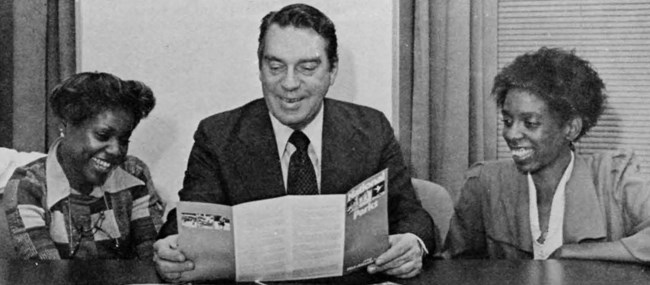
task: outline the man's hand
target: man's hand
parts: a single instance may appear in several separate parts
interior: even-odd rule
[[[418,237],[411,233],[407,233],[405,234],[400,234],[390,235],[389,238],[390,248],[376,259],[375,263],[368,266],[367,269],[370,274],[380,272],[400,278],[408,278],[413,277],[420,273],[422,266],[422,262],[423,250],[418,241]]]
[[[192,261],[187,260],[184,254],[177,249],[177,241],[178,235],[172,235],[154,242],[154,255],[153,259],[158,273],[164,280],[172,282],[187,281],[181,279],[182,272],[192,270],[194,269],[194,265]]]

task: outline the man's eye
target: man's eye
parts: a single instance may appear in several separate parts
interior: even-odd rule
[[[512,119],[508,118],[503,118],[502,121],[504,125],[504,126],[509,127],[513,126],[512,125]]]
[[[315,70],[319,66],[315,63],[309,63],[307,64],[303,64],[299,66],[299,70],[302,72],[311,72]]]
[[[273,63],[269,64],[269,70],[274,71],[274,72],[277,71],[281,71],[284,67],[284,65],[276,63]]]

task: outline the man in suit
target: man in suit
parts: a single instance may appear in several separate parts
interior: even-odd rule
[[[434,223],[417,200],[398,144],[389,123],[382,113],[367,107],[324,98],[336,77],[338,64],[336,35],[333,23],[319,10],[303,4],[293,4],[265,16],[260,27],[258,56],[263,97],[236,109],[208,117],[201,122],[194,136],[195,142],[191,152],[182,190],[178,193],[182,201],[198,201],[231,205],[292,194],[294,180],[291,176],[292,155],[300,151],[299,143],[294,143],[293,136],[306,137],[305,155],[309,156],[312,194],[341,194],[370,176],[385,168],[389,169],[388,193],[390,248],[366,269],[371,273],[379,272],[404,278],[415,276],[421,271],[423,254],[434,249]],[[176,247],[177,230],[176,213],[172,209],[154,247],[156,267],[162,277],[171,281],[177,280],[183,271],[191,270],[194,266]]]

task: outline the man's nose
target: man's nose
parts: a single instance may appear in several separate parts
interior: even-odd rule
[[[291,69],[289,69],[286,74],[282,81],[282,87],[286,90],[293,90],[297,89],[300,85],[300,81],[296,73]]]

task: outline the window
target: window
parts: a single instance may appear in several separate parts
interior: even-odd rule
[[[511,62],[517,55],[536,50],[542,46],[575,49],[578,55],[590,61],[605,83],[609,99],[607,107],[597,124],[576,146],[579,153],[591,153],[608,149],[628,148],[634,150],[640,162],[643,172],[650,174],[650,0],[600,0],[530,1],[500,0],[498,4],[498,64],[499,68]],[[509,151],[502,137],[498,135],[498,158],[510,157]],[[500,135],[503,126],[499,123],[498,130]]]

